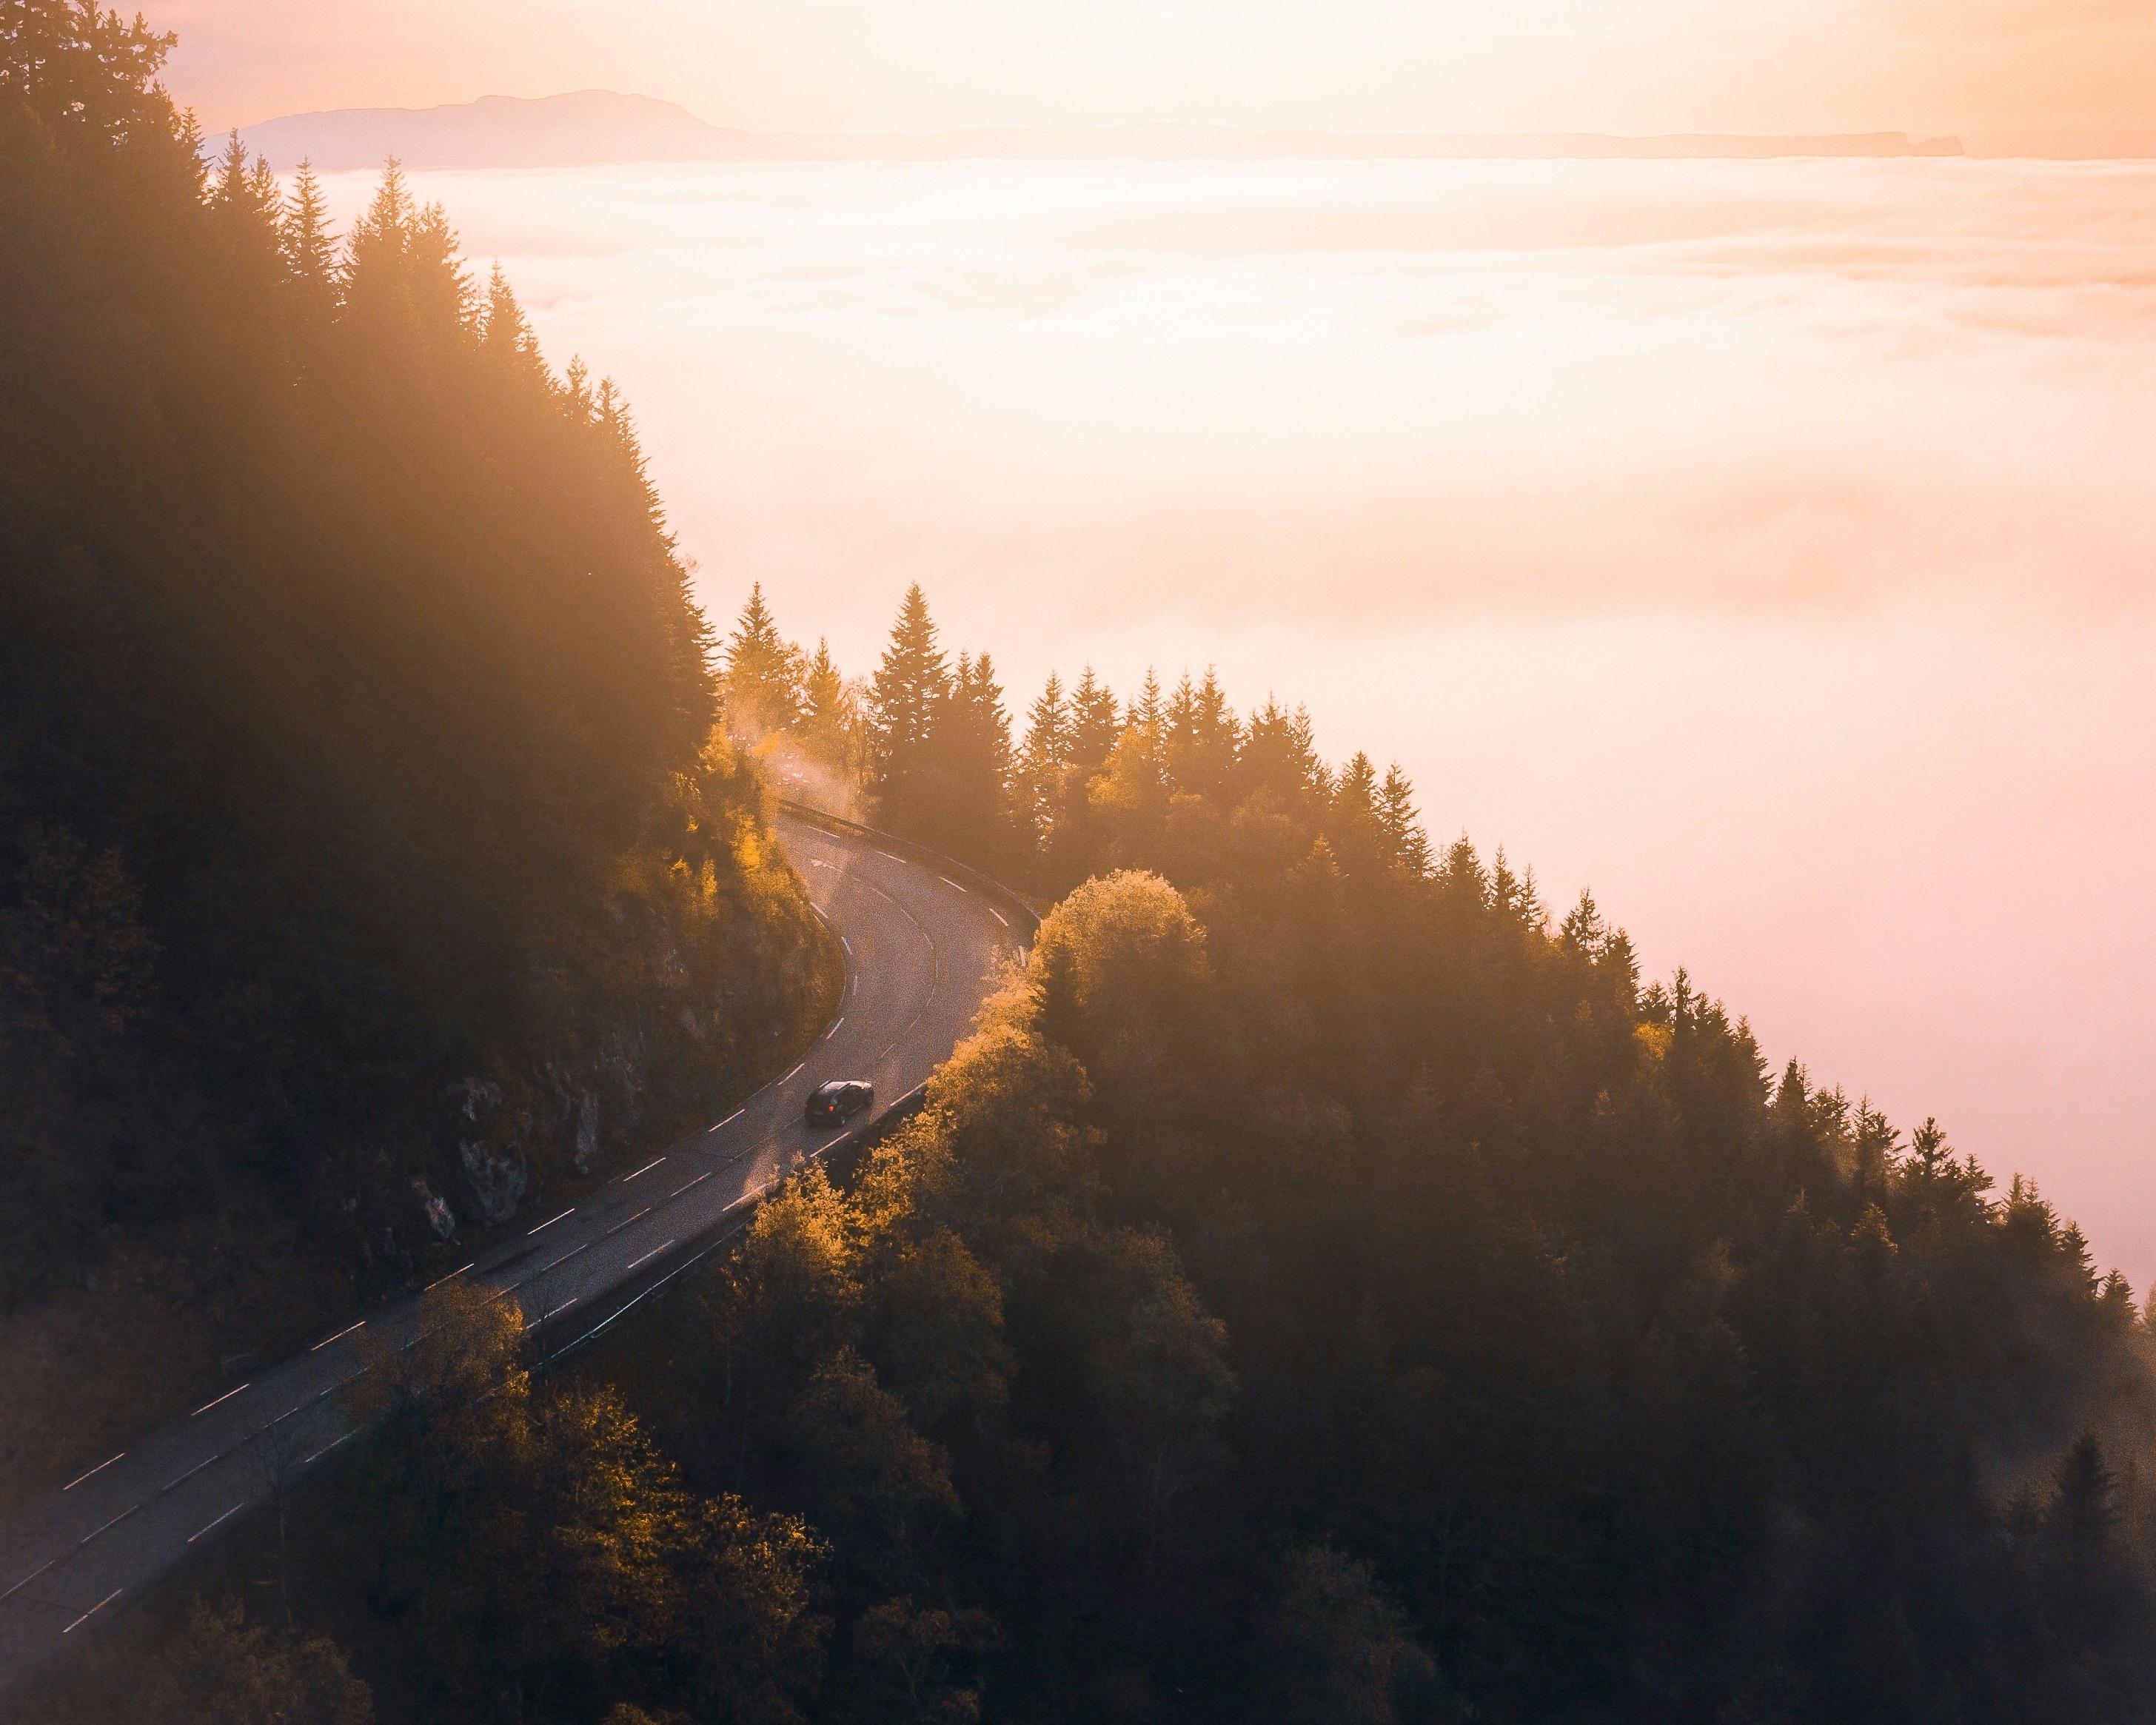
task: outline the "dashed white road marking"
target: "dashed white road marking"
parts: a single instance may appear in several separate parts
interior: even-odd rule
[[[123,1589],[116,1589],[110,1594],[77,1617],[61,1632],[64,1635],[70,1632],[114,1599],[119,1597]]]
[[[547,1274],[588,1249],[592,1242],[587,1241],[533,1272],[533,1277]]]
[[[64,1491],[69,1491],[110,1466],[124,1456],[126,1452],[122,1451],[86,1471],[62,1488]]]
[[[629,1225],[651,1212],[651,1206],[646,1206],[632,1215],[615,1224],[606,1230],[603,1238],[608,1237]]]
[[[195,1543],[246,1507],[244,1502],[234,1505],[217,1518],[188,1538],[187,1543]],[[243,1384],[196,1409],[189,1417],[198,1417],[251,1388],[251,1382]],[[124,1589],[117,1589],[74,1620],[64,1633],[72,1630],[116,1599]],[[68,1491],[121,1460],[128,1452],[121,1451],[71,1481],[62,1489]],[[112,1528],[143,1506],[137,1503],[121,1512],[93,1532],[85,1536],[79,1544],[85,1544]],[[624,1273],[632,1272],[677,1245],[679,1240],[670,1239],[629,1263]],[[56,1560],[49,1560],[0,1594],[0,1599],[4,1599],[53,1568]],[[356,1434],[350,1432],[311,1454],[300,1466],[310,1466],[351,1440]],[[366,1327],[367,1320],[362,1319],[315,1344],[310,1351],[319,1351]],[[886,892],[878,894],[893,904],[927,938],[932,952],[936,950],[935,942],[921,926],[919,920]],[[426,1285],[423,1291],[429,1291],[475,1268],[475,1260]],[[576,1212],[574,1205],[527,1230],[527,1237],[536,1235]],[[669,1194],[669,1199],[676,1198],[709,1178],[711,1169],[699,1173]],[[648,1206],[606,1230],[608,1236],[651,1214],[652,1207]],[[635,1179],[669,1158],[662,1155],[620,1178],[623,1183]],[[170,1490],[221,1457],[213,1456],[187,1471],[165,1489]],[[709,1130],[716,1132],[739,1120],[746,1111],[745,1107],[737,1110]],[[970,893],[972,890],[962,882],[938,875],[938,880],[962,892]],[[550,1271],[587,1248],[592,1243],[588,1241],[546,1267]],[[860,992],[860,977],[857,970],[849,978],[849,995],[857,997]],[[804,1060],[788,1072],[778,1083],[786,1084],[799,1075],[807,1064]],[[821,1147],[819,1154],[844,1142],[851,1133],[842,1132]],[[547,1314],[550,1317],[568,1310],[579,1301],[575,1296]],[[906,867],[905,860],[880,849],[876,854],[886,860]],[[825,1040],[834,1037],[847,1020],[843,1014],[831,1027]],[[1005,928],[1011,927],[1010,920],[991,905],[990,911]],[[850,959],[855,953],[850,939],[842,933],[840,941]],[[834,865],[821,860],[814,860],[812,865],[829,870]],[[312,1399],[319,1400],[331,1391],[324,1391]]]
[[[193,1534],[189,1536],[187,1543],[192,1543],[212,1531],[244,1507],[244,1503],[236,1503],[218,1517]]]
[[[827,1034],[826,1040],[829,1040],[834,1037],[844,1022],[844,1018],[843,1015],[833,1024],[830,1030]]]
[[[629,1264],[626,1269],[632,1271],[650,1259],[658,1255],[676,1242],[670,1239],[660,1246],[648,1252]]]

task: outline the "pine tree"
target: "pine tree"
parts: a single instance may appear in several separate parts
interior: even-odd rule
[[[1164,715],[1164,706],[1160,686],[1154,670],[1149,666],[1142,684],[1139,694],[1127,706],[1125,728],[1142,727],[1158,732],[1162,728]]]
[[[1009,809],[1012,774],[1012,752],[1009,720],[989,655],[973,657],[962,651],[954,672],[937,703],[936,717],[924,751],[923,795],[918,814],[923,835],[978,865],[993,870],[1005,860],[1012,834]]]
[[[355,222],[347,242],[347,270],[355,275],[372,264],[401,262],[410,248],[412,232],[418,217],[400,162],[393,157],[388,159],[382,178],[367,209]]]
[[[1319,788],[1322,773],[1312,745],[1306,716],[1299,711],[1291,716],[1270,696],[1264,706],[1254,712],[1244,731],[1234,777],[1236,794],[1240,798],[1263,792],[1281,808],[1297,806]]]
[[[929,745],[951,682],[922,588],[916,583],[909,588],[870,687],[867,783],[880,818],[901,831],[914,831],[930,812],[922,806]]]
[[[808,660],[802,677],[802,737],[805,746],[816,758],[844,773],[850,781],[860,772],[862,740],[860,706],[854,688],[848,685],[824,639],[819,638],[815,653]]]
[[[1413,800],[1413,787],[1397,762],[1389,766],[1378,795],[1378,817],[1386,837],[1393,861],[1418,878],[1428,875],[1431,864],[1430,846]]]
[[[1070,764],[1080,782],[1077,788],[1082,793],[1083,781],[1101,768],[1123,727],[1113,691],[1097,678],[1091,665],[1086,666],[1070,698],[1069,749]]]
[[[498,260],[491,266],[481,324],[481,350],[501,366],[551,384],[537,340]]]
[[[1163,745],[1169,774],[1178,792],[1223,802],[1237,760],[1241,735],[1240,721],[1227,701],[1213,669],[1209,666],[1202,680],[1194,685],[1186,671],[1164,711]]]
[[[1019,813],[1019,825],[1035,852],[1047,845],[1061,805],[1065,780],[1072,766],[1072,715],[1059,676],[1051,671],[1042,694],[1029,710],[1027,727],[1020,754],[1019,778],[1023,800]]]
[[[797,729],[802,720],[802,656],[798,648],[782,639],[757,583],[752,585],[752,593],[727,642],[725,655],[725,683],[729,723],[737,735],[753,739],[775,731]]]
[[[1362,821],[1376,823],[1378,814],[1378,783],[1373,764],[1366,752],[1358,752],[1339,774],[1332,800],[1335,816],[1349,822]]]
[[[303,159],[295,169],[292,190],[285,200],[279,222],[279,238],[287,280],[310,309],[326,312],[336,288],[336,247],[328,222],[326,201],[310,162]]]
[[[344,283],[346,302],[378,331],[399,326],[431,347],[474,336],[477,331],[476,297],[445,213],[439,203],[421,207],[414,200],[399,162],[392,157],[367,211],[356,221],[347,241]]]

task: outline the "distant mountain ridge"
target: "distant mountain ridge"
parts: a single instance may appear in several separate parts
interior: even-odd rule
[[[429,109],[356,109],[277,117],[243,130],[248,147],[284,171],[305,158],[321,172],[375,167],[392,155],[413,168],[543,167],[639,161],[1104,159],[1650,158],[1881,157],[1964,155],[1958,138],[1912,139],[1903,132],[1813,136],[1674,135],[1630,138],[1586,133],[1504,136],[1255,132],[1208,126],[1147,125],[1065,131],[977,127],[923,136],[896,134],[766,133],[711,126],[675,103],[596,89],[536,99],[497,96]]]

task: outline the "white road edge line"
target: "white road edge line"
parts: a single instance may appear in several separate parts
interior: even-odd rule
[[[69,1482],[62,1488],[64,1491],[69,1491],[122,1458],[126,1452],[122,1451],[95,1466]]]
[[[244,1507],[244,1502],[234,1505],[214,1520],[188,1538],[187,1543],[192,1543],[212,1531],[223,1522]]]
[[[197,1417],[237,1395],[250,1387],[250,1384],[244,1384],[195,1409],[189,1417]]]
[[[668,1158],[662,1155],[631,1173],[622,1178],[624,1184],[639,1177],[641,1173],[649,1171]]]
[[[526,1238],[533,1235],[569,1215],[574,1213],[573,1206],[527,1231]]]
[[[317,1351],[364,1327],[366,1321],[363,1319],[314,1345],[311,1352]]]
[[[105,1605],[118,1597],[124,1589],[116,1589],[113,1592],[85,1611],[64,1629],[63,1634],[71,1633],[73,1629],[79,1626]]]

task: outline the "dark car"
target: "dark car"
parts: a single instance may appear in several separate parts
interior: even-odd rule
[[[804,1116],[810,1123],[818,1125],[842,1122],[872,1106],[875,1091],[868,1082],[855,1081],[833,1081],[820,1085],[808,1096]]]

